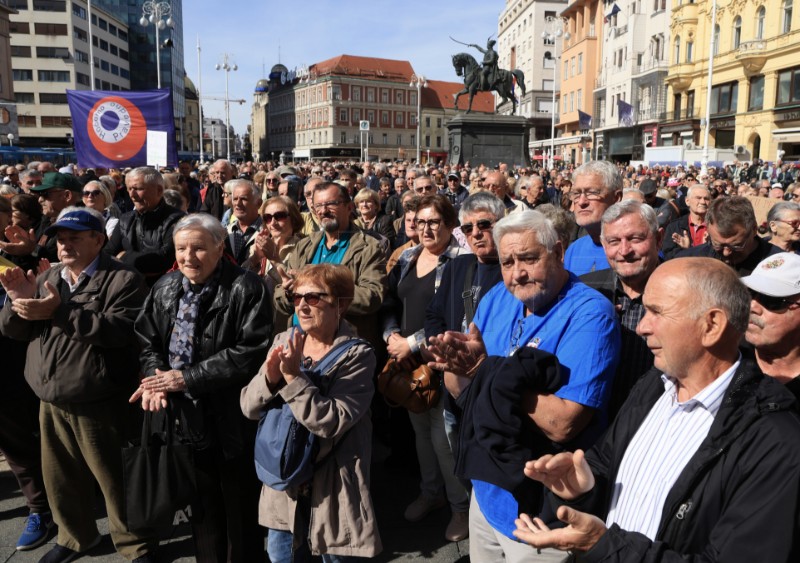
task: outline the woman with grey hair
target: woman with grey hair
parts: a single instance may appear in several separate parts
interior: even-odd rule
[[[772,207],[768,214],[767,219],[768,226],[771,234],[769,242],[787,252],[800,253],[800,204],[787,201],[778,203]]]
[[[141,371],[144,377],[130,402],[141,400],[155,429],[164,424],[165,408],[169,406],[167,420],[174,418],[183,437],[193,445],[197,490],[196,506],[204,516],[191,522],[197,562],[250,562],[264,559],[264,536],[257,522],[260,483],[255,472],[253,453],[256,424],[241,417],[238,395],[252,373],[256,372],[265,358],[272,331],[271,303],[264,285],[255,273],[247,272],[223,257],[226,230],[214,216],[200,213],[184,217],[176,225],[173,233],[177,270],[166,274],[155,283],[135,324],[141,347]]]

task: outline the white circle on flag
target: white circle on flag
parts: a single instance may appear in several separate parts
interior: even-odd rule
[[[92,128],[97,136],[107,143],[117,143],[125,139],[131,131],[131,115],[125,107],[115,101],[109,100],[103,102],[95,108],[92,118]],[[112,129],[107,129],[103,122],[103,117],[107,114],[116,116],[117,120],[116,126]]]

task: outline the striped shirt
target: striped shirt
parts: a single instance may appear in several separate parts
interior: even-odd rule
[[[653,406],[628,446],[622,459],[613,489],[611,505],[606,524],[610,526],[615,523],[625,531],[639,532],[652,540],[656,538],[666,498],[683,470],[705,439],[718,412],[729,384],[740,363],[741,358],[733,366],[689,400],[681,403],[677,398],[677,388],[674,382],[666,376],[662,375],[665,391]]]

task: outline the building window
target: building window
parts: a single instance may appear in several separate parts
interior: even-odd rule
[[[374,124],[375,122],[375,112],[373,111],[368,111],[367,114],[367,120],[371,123],[369,124]]]
[[[404,101],[403,91],[397,91],[396,94],[396,104],[401,105],[403,105]]]
[[[409,95],[409,105],[413,105],[412,106],[417,104],[417,93],[415,92],[410,92]]]
[[[106,31],[108,30],[108,25],[107,21],[102,18],[98,18],[98,26],[101,30]]]
[[[425,119],[425,127],[428,127],[428,129],[431,125],[431,120],[430,116],[426,116]]]
[[[765,15],[765,7],[761,6],[757,11],[756,20],[756,39],[762,40],[764,33]]]
[[[11,45],[10,48],[10,52],[12,57],[17,57],[30,58],[32,55],[31,47],[27,46]]]
[[[66,0],[33,0],[33,10],[38,11],[61,12],[66,12]]]
[[[409,125],[414,127],[417,125],[416,114],[411,113],[410,115],[409,113]]]
[[[748,111],[763,109],[763,101],[765,78],[763,75],[750,77],[749,86]]]
[[[673,119],[681,119],[681,94],[674,94],[673,99]],[[612,105],[612,113],[613,111],[613,103]]]
[[[15,102],[18,104],[35,104],[35,98],[33,93],[15,92]]]
[[[70,58],[70,53],[68,49],[61,47],[36,47],[36,54],[37,58],[45,58],[68,59]]]
[[[335,100],[341,100],[342,98],[341,90],[341,86],[339,85],[333,85],[332,90],[332,99]],[[316,102],[316,100],[313,101]]]
[[[724,114],[735,113],[736,109],[738,89],[738,81],[712,87],[711,98],[711,114]]]
[[[129,60],[129,54],[127,50],[119,49],[119,57],[124,60]]]
[[[437,136],[436,139],[436,148],[441,148],[442,144],[442,138],[441,136]]]
[[[388,134],[384,133],[382,135],[382,143],[383,145],[387,145],[388,143]]]
[[[101,60],[100,62],[100,66],[101,70],[108,72],[110,71],[109,61]]]
[[[130,77],[130,73],[128,69],[120,68],[120,77],[127,79],[131,78]]]
[[[46,93],[39,93],[39,100],[41,104],[67,104],[67,98],[66,94]]]
[[[367,102],[370,103],[374,103],[375,101],[375,89],[373,88],[367,88]]]
[[[403,112],[396,112],[395,115],[395,124],[398,125],[403,125]]]
[[[109,33],[115,36],[117,35],[117,27],[113,24],[109,23],[108,25],[108,29]]]
[[[12,72],[12,76],[14,81],[33,81],[33,71],[29,69],[13,69]]]
[[[9,32],[12,34],[29,34],[30,30],[29,23],[25,22],[9,21]]]
[[[128,40],[128,36],[127,32],[122,30],[123,29],[118,29],[117,35],[120,40],[127,42]]]
[[[36,35],[62,36],[66,36],[68,32],[66,24],[44,23],[34,23],[34,31]]]
[[[399,146],[403,145],[402,144],[402,135],[400,134],[398,134],[396,138],[396,144]]]
[[[674,64],[680,64],[681,61],[680,56],[680,36],[676,36],[674,42]]]
[[[416,136],[415,134],[411,134],[410,137],[410,143],[408,143],[412,146],[415,146],[416,144]]]
[[[74,52],[74,54],[75,60],[79,62],[88,63],[89,59],[88,54],[84,52],[77,49]]]
[[[686,118],[693,118],[695,113],[694,108],[695,92],[696,91],[692,90],[687,92],[686,101],[687,99]]]
[[[72,5],[72,14],[81,19],[86,20],[87,18],[87,13],[86,9],[78,5],[77,3],[73,2]]]
[[[38,82],[70,82],[70,71],[61,71],[39,70],[38,73]]]
[[[346,140],[347,135],[345,131],[341,131],[340,134],[340,144],[347,144],[347,138]]]
[[[733,24],[732,37],[732,49],[738,49],[741,43],[741,23],[742,21],[740,16],[737,16],[734,20]]]
[[[426,135],[425,137],[425,141],[424,146],[428,147],[432,146],[431,145],[430,139],[431,139],[430,135]]]
[[[579,53],[577,61],[578,61],[578,65],[577,72],[579,75],[582,74],[583,70],[583,53]]]
[[[389,113],[388,111],[382,111],[381,114],[381,125],[388,125],[390,124]]]
[[[41,116],[41,127],[63,127],[72,128],[72,122],[70,117],[62,116]]]
[[[22,127],[37,127],[36,116],[30,115],[26,116],[20,115],[18,118],[18,125]]]
[[[117,56],[118,56],[118,49],[115,45],[111,44],[109,46],[109,51],[112,55]]]
[[[90,78],[89,76],[83,73],[77,72],[76,73],[76,81],[77,83],[82,85],[89,86],[91,85]]]
[[[546,79],[542,80],[542,90],[548,91],[552,91],[554,86],[554,81],[551,79]]]
[[[553,107],[552,100],[548,99],[536,98],[536,112],[551,113]]]
[[[390,103],[389,102],[389,90],[385,89],[381,89],[381,103],[386,104]]]
[[[354,87],[356,86],[352,87],[352,97],[353,101],[361,101],[361,87]]]
[[[357,123],[360,122],[361,118],[361,113],[360,109],[354,108],[352,111],[353,122]]]
[[[783,71],[778,73],[778,95],[777,104],[780,105],[800,102],[800,67]]]
[[[437,118],[437,128],[441,128],[442,126],[442,118]]]
[[[11,9],[20,10],[28,10],[28,0],[9,0],[8,5]]]
[[[553,56],[550,51],[545,51],[543,59],[543,68],[550,69],[555,67],[555,60]]]
[[[784,0],[782,6],[782,24],[781,28],[783,33],[787,33],[791,31],[792,8],[793,4],[793,0]]]
[[[691,63],[693,58],[693,43],[692,41],[688,41],[686,45],[686,61],[687,63]]]

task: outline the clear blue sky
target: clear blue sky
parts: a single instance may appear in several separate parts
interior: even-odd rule
[[[190,78],[198,85],[197,41],[199,36],[201,50],[202,95],[223,98],[225,93],[225,73],[214,69],[227,51],[238,66],[238,71],[229,73],[229,98],[247,100],[243,105],[231,104],[231,123],[238,134],[244,134],[249,123],[255,85],[279,60],[290,69],[312,64],[342,54],[408,60],[415,71],[430,79],[460,81],[451,65],[451,54],[468,50],[480,60],[478,51],[452,43],[448,35],[464,42],[484,45],[490,35],[496,36],[499,15],[505,5],[504,0],[404,0],[396,1],[374,0],[297,0],[286,2],[239,0],[183,0],[185,67]],[[224,119],[224,102],[210,101],[203,103],[206,116]]]

